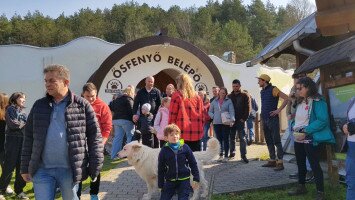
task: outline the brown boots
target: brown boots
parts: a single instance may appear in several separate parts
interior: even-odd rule
[[[276,160],[276,167],[274,169],[275,171],[279,171],[284,170],[283,161],[282,160],[278,160],[277,162]]]
[[[274,160],[270,160],[265,164],[261,166],[263,167],[276,167],[276,161]]]
[[[284,169],[283,162],[282,160],[276,160],[278,161],[273,160],[269,160],[266,164],[262,165],[262,167],[270,167],[274,168],[275,171],[280,171]]]

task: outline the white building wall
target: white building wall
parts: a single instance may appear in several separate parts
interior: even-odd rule
[[[44,96],[45,92],[42,70],[47,64],[61,64],[67,66],[71,73],[71,80],[70,87],[73,92],[80,94],[82,87],[94,72],[99,68],[103,61],[122,45],[109,43],[100,39],[92,37],[81,37],[62,46],[51,48],[42,48],[24,45],[4,45],[0,46],[0,92],[4,92],[8,94],[18,91],[24,92],[27,96],[27,107],[31,108],[35,100]],[[280,88],[283,92],[288,93],[293,83],[291,77],[293,71],[287,71],[277,68],[270,68],[266,66],[259,65],[249,68],[244,64],[236,64],[228,63],[212,55],[210,57],[220,71],[223,81],[229,92],[231,91],[231,83],[236,78],[240,80],[243,88],[248,90],[257,99],[259,99],[260,88],[258,86],[256,77],[262,73],[266,73],[270,75],[272,83]],[[129,83],[125,81],[125,85],[138,83],[143,78],[149,75],[154,75],[166,67],[173,68],[172,66],[161,64],[157,64],[154,69],[142,68],[128,72],[125,76]],[[199,73],[203,74],[202,82],[206,83],[210,89],[214,84],[211,74],[202,67]],[[100,94],[105,102],[109,102],[111,97],[100,90]],[[186,59],[192,60],[198,64],[200,61],[186,53]],[[103,85],[111,78],[110,72],[105,79]],[[185,50],[179,49],[180,56],[183,56]],[[165,53],[161,50],[157,50],[163,55]],[[140,50],[136,50],[144,52],[144,47]]]
[[[100,39],[92,37],[82,37],[65,44],[65,45],[52,48],[42,48],[25,45],[0,45],[0,91],[9,94],[9,95],[17,91],[23,91],[27,96],[27,101],[26,106],[31,107],[35,100],[44,96],[45,91],[42,71],[47,64],[61,64],[67,66],[71,73],[71,80],[70,87],[75,93],[80,94],[82,87],[90,77],[108,56],[123,45],[109,43]]]

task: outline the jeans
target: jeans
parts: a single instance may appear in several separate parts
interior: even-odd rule
[[[178,200],[187,200],[189,199],[190,187],[190,180],[188,179],[189,180],[177,181],[166,181],[161,192],[161,195],[160,200],[171,200],[174,194],[177,192],[178,196]]]
[[[319,158],[320,150],[319,145],[314,147],[312,143],[300,143],[296,142],[294,143],[295,147],[295,152],[298,170],[299,181],[298,179],[299,184],[305,184],[305,180],[307,172],[306,161],[307,157],[308,159],[315,178],[315,180],[317,191],[324,191],[324,187],[323,172],[320,166],[319,162]]]
[[[5,138],[6,137],[4,146],[5,150],[4,159],[1,177],[0,180],[0,190],[1,192],[5,191],[8,186],[10,183],[14,169],[16,169],[14,188],[16,194],[23,192],[23,188],[26,186],[26,182],[23,180],[21,175],[20,175],[21,153],[22,147],[23,137],[19,136],[15,136],[6,134]]]
[[[347,189],[346,200],[351,200],[355,199],[355,142],[349,142],[348,140],[348,148],[346,160],[346,177]]]
[[[248,134],[248,138],[249,140],[253,140],[255,137],[253,128],[254,118],[252,117],[248,117],[247,122],[246,120]]]
[[[245,123],[238,121],[240,122],[236,122],[236,123],[232,128],[231,126],[230,135],[230,153],[233,155],[235,155],[235,146],[236,135],[238,131],[238,136],[240,143],[240,153],[242,157],[246,155],[246,145],[247,147],[246,140],[246,136],[244,126]]]
[[[78,200],[77,193],[78,188],[78,184],[74,184],[73,181],[72,173],[71,169],[67,168],[39,168],[33,177],[33,182],[35,198],[40,200],[44,199],[49,200],[55,200],[55,191],[57,186],[59,185],[63,200]]]
[[[282,160],[283,158],[283,151],[281,141],[279,126],[279,118],[277,117],[269,117],[271,118],[263,119],[263,126],[264,134],[268,149],[270,158],[271,160],[275,160],[276,158],[275,149],[275,145],[277,149],[277,156],[279,160]]]
[[[203,145],[202,146],[202,150],[205,151],[206,151],[207,145],[207,143],[209,139],[208,131],[209,133],[210,125],[212,123],[208,122],[206,124],[205,122],[203,129],[204,127],[203,132],[204,130],[204,135],[202,139],[202,141],[201,139]]]
[[[216,135],[218,140],[220,143],[220,155],[223,155],[223,149],[224,151],[224,157],[226,158],[228,157],[229,149],[229,139],[231,130],[230,126],[221,124],[214,124],[214,131]]]
[[[126,135],[127,143],[131,142],[133,136],[135,131],[133,122],[128,120],[122,119],[116,119],[118,120],[113,120],[114,130],[115,133],[112,145],[111,159],[114,159],[117,155],[117,154],[122,148],[123,141],[124,135]]]

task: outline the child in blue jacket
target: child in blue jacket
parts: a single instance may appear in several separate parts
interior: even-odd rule
[[[176,191],[178,195],[178,199],[184,200],[188,200],[191,186],[194,189],[199,187],[199,173],[196,160],[191,150],[188,145],[186,145],[182,139],[180,141],[180,134],[181,132],[178,126],[174,124],[169,124],[164,130],[164,137],[167,142],[161,150],[159,155],[158,162],[158,186],[161,191],[161,200],[171,200]],[[190,177],[191,173],[193,176],[193,183],[194,184],[190,185]]]

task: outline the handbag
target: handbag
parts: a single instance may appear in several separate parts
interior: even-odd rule
[[[221,112],[221,116],[222,124],[226,125],[230,125],[233,121],[232,121],[230,113],[227,111],[223,112],[221,111],[221,107],[219,103],[217,102],[218,103],[219,111]]]
[[[230,125],[232,122],[230,113],[226,111],[227,112],[221,112],[221,116],[222,122],[224,125]]]
[[[304,140],[306,136],[306,134],[302,132],[300,132],[294,131],[293,133],[294,139],[296,142],[300,142],[304,141]]]

